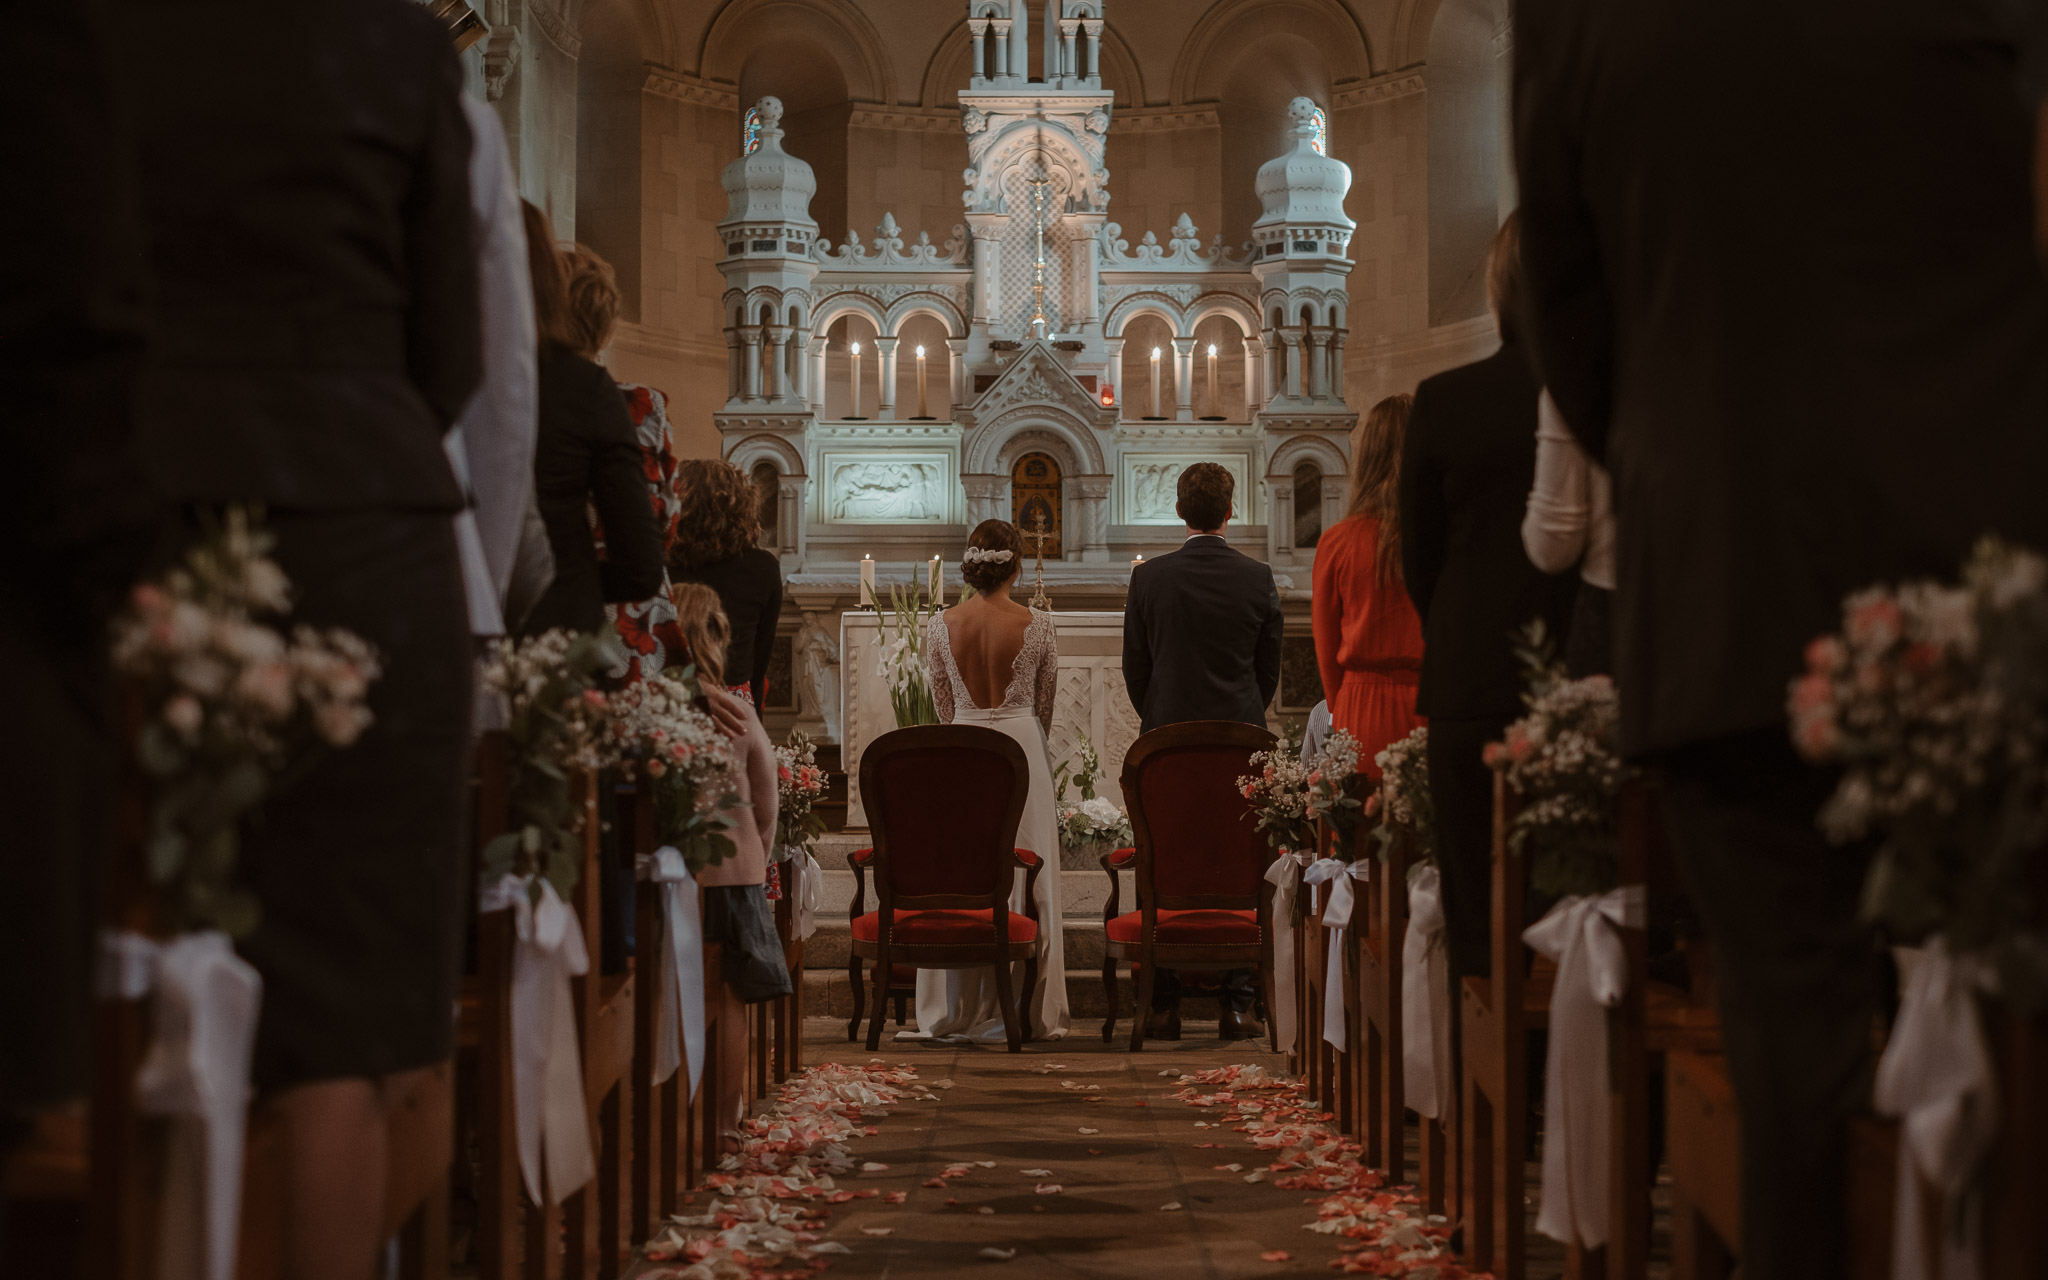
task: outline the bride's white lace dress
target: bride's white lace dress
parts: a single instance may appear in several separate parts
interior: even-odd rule
[[[1027,995],[1034,1035],[1049,1039],[1063,1037],[1071,1027],[1064,972],[1059,841],[1046,733],[1052,717],[1057,658],[1051,614],[1034,610],[1001,704],[987,710],[974,705],[951,650],[950,635],[942,613],[931,617],[925,631],[925,649],[936,707],[943,723],[987,725],[1012,737],[1023,747],[1030,771],[1030,788],[1016,838],[1016,847],[1031,850],[1042,862],[1035,890],[1040,928],[1038,985]],[[920,970],[916,982],[917,1032],[902,1032],[904,1038],[958,1039],[994,1043],[1006,1040],[992,974],[986,967],[967,970]],[[1012,899],[1013,910],[1025,911],[1025,873],[1018,871]],[[1018,964],[1013,982],[1022,983],[1023,966]]]

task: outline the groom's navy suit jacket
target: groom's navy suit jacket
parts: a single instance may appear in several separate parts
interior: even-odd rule
[[[1233,549],[1218,535],[1190,537],[1180,550],[1139,565],[1132,575],[1124,623],[1123,671],[1128,692],[1145,732],[1170,724],[1196,720],[1229,720],[1265,726],[1265,711],[1278,687],[1283,619],[1276,586],[1269,567]]]

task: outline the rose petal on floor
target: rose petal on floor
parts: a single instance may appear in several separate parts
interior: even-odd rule
[[[1291,1260],[1289,1252],[1283,1249],[1261,1252],[1260,1257],[1262,1261],[1271,1262],[1283,1262]]]
[[[980,1250],[976,1256],[980,1259],[995,1261],[1008,1261],[1014,1259],[1017,1253],[1017,1248],[1006,1249],[990,1246]]]

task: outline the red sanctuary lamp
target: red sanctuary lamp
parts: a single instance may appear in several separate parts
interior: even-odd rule
[[[1116,403],[1114,386],[1105,383],[1101,388],[1100,395],[1100,403],[1105,407],[1114,407]]]

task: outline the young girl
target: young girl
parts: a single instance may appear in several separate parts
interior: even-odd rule
[[[725,812],[735,821],[727,830],[736,852],[696,877],[705,890],[705,941],[725,943],[724,979],[743,999],[755,1003],[791,993],[791,982],[765,891],[769,852],[775,839],[778,798],[777,771],[771,744],[752,707],[726,692],[723,679],[731,629],[716,592],[703,584],[685,583],[673,586],[678,628],[687,642],[705,698],[744,718],[745,731],[730,741],[736,760],[734,782],[735,800]]]

